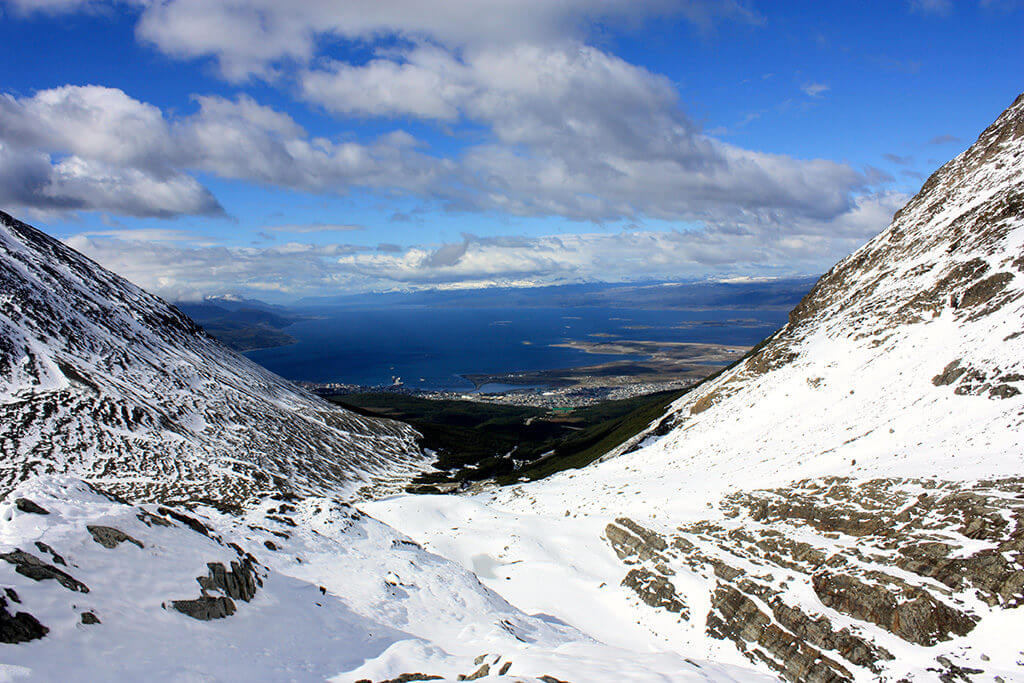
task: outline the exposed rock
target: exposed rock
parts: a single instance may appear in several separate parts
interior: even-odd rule
[[[160,516],[152,514],[145,510],[140,510],[140,512],[136,515],[138,519],[150,527],[156,526],[163,527],[170,527],[174,525],[171,522]]]
[[[857,622],[876,626],[913,645],[927,647],[968,634],[977,625],[977,598],[996,608],[1024,604],[1024,478],[966,483],[887,479],[858,482],[836,477],[800,482],[780,489],[735,493],[722,499],[722,521],[698,521],[679,527],[678,534],[659,533],[624,517],[605,527],[607,541],[629,569],[624,580],[647,604],[668,609],[670,576],[689,571],[714,583],[705,628],[712,636],[733,641],[742,653],[793,681],[849,681],[865,672],[882,676],[899,661]],[[855,621],[833,621],[836,611]],[[945,666],[940,677],[960,675]],[[808,592],[821,602],[807,602]],[[684,618],[701,618],[682,611]]]
[[[6,599],[0,597],[0,642],[13,644],[35,640],[43,637],[48,633],[49,629],[38,621],[33,615],[20,611],[12,615],[8,612]]]
[[[81,613],[81,623],[87,625],[91,625],[100,624],[101,622],[97,616],[93,612],[89,611],[85,611]]]
[[[67,561],[49,545],[41,541],[36,541],[35,544],[38,549],[42,552],[50,554],[54,562],[60,565],[67,566]]]
[[[380,681],[377,683],[409,683],[417,681],[442,680],[442,676],[424,674],[422,673],[404,673],[394,678]],[[354,683],[374,683],[369,679],[360,679]]]
[[[49,511],[39,505],[33,501],[23,497],[20,497],[15,500],[15,505],[17,509],[23,512],[34,514],[46,515],[50,514]]]
[[[190,516],[172,509],[161,506],[157,508],[160,514],[171,518],[185,525],[194,531],[208,537],[211,537],[211,531],[207,526],[198,520]]]
[[[960,307],[970,307],[982,304],[990,300],[997,294],[1003,290],[1006,286],[1014,277],[1013,273],[1007,272],[1001,272],[979,281],[970,286],[964,293],[960,301]]]
[[[946,656],[940,656],[935,659],[940,666],[927,669],[938,674],[938,679],[944,683],[970,683],[976,679],[971,677],[984,673],[982,669],[960,666],[951,662]],[[998,683],[1002,683],[1000,677],[996,676],[995,679]]]
[[[670,612],[678,613],[683,618],[688,618],[689,614],[684,600],[676,591],[674,586],[665,576],[643,568],[629,570],[621,584],[630,588],[647,604],[653,607],[662,608]]]
[[[876,624],[910,642],[928,646],[950,639],[956,635],[967,635],[977,623],[967,615],[940,602],[923,589],[914,588],[894,577],[874,573],[869,576],[881,583],[870,584],[847,575],[824,572],[812,576],[814,589],[823,604],[858,619]]]
[[[772,622],[770,618],[759,610],[756,603],[737,589],[721,582],[712,597],[712,610],[707,617],[707,630],[709,634],[724,639],[732,639],[748,657],[755,661],[759,660],[776,670],[790,681],[811,681],[827,683],[852,680],[852,675],[846,668]],[[760,649],[747,648],[746,644],[755,643],[775,657],[770,658],[763,655]]]
[[[467,675],[459,675],[457,680],[464,681],[468,681],[480,679],[490,674],[490,665],[484,662],[474,673]]]
[[[204,621],[223,618],[234,614],[236,610],[234,602],[228,597],[221,596],[215,597],[204,595],[197,599],[185,600],[175,600],[171,602],[172,608],[192,618]]]
[[[256,578],[252,562],[247,557],[240,562],[232,561],[230,571],[226,570],[222,563],[208,563],[209,576],[197,577],[197,580],[204,592],[208,590],[218,590],[230,597],[248,602],[256,595]]]
[[[120,530],[109,526],[93,525],[88,525],[87,528],[94,540],[105,548],[112,549],[124,542],[131,542],[140,548],[144,547],[143,543],[132,537]]]
[[[255,570],[256,561],[239,547],[235,546],[236,551],[239,555],[239,561],[232,561],[230,570],[226,569],[223,563],[207,563],[208,574],[195,578],[201,589],[201,596],[193,600],[175,600],[170,603],[172,608],[196,619],[205,620],[224,618],[233,614],[236,610],[235,600],[249,601],[256,595],[257,587],[263,583]],[[224,595],[210,595],[209,592],[219,592]]]
[[[1015,387],[1005,384],[1001,384],[992,387],[989,391],[989,395],[996,398],[1000,398],[1004,399],[1013,397],[1021,393],[1021,391]]]
[[[960,358],[948,364],[941,373],[932,379],[932,383],[937,386],[941,386],[953,384],[968,368],[960,366]]]
[[[8,553],[0,554],[0,558],[15,565],[15,570],[20,574],[37,581],[53,579],[69,590],[85,593],[90,592],[88,587],[70,575],[43,561],[29,553],[17,549]]]

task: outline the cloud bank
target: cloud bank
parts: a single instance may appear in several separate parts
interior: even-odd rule
[[[782,276],[815,274],[830,266],[836,252],[847,253],[857,247],[908,198],[894,193],[861,199],[853,210],[824,228],[814,219],[773,231],[762,223],[730,230],[660,231],[638,229],[536,237],[509,236],[485,237],[466,235],[458,242],[407,247],[385,243],[374,248],[344,244],[311,244],[293,242],[262,248],[234,248],[194,245],[187,236],[155,235],[146,240],[127,231],[81,234],[65,240],[73,247],[146,288],[175,301],[231,292],[283,301],[307,295],[445,287],[523,286],[596,281],[614,282],[702,278],[712,271],[718,276]]]

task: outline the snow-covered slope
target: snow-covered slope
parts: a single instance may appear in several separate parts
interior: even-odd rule
[[[765,681],[750,671],[685,659],[675,654],[639,653],[605,646],[549,616],[525,614],[479,583],[473,574],[423,548],[384,525],[329,497],[268,497],[241,513],[229,514],[204,506],[130,505],[113,500],[77,479],[58,477],[33,478],[0,503],[0,640],[0,680],[85,681],[297,681],[422,680],[400,675],[418,673],[447,680],[586,681]]]
[[[1008,634],[1024,632],[1024,477],[1024,101],[1021,95],[968,150],[935,173],[886,230],[826,274],[792,313],[788,324],[741,363],[677,401],[663,419],[595,465],[538,482],[460,499],[403,497],[366,505],[370,513],[469,567],[486,560],[494,579],[484,581],[517,604],[552,613],[582,628],[618,623],[620,633],[658,646],[720,659],[723,643],[756,665],[791,680],[1014,680],[1024,678],[1019,644]],[[573,600],[559,600],[565,592],[548,586],[569,586]]]
[[[281,379],[214,341],[177,310],[30,226],[0,212],[0,454],[0,491],[7,492],[31,474],[71,473],[134,499],[210,497],[239,502],[255,491],[284,486],[301,491],[338,491],[372,479],[407,473],[421,461],[412,430],[395,422],[365,418],[336,408]]]
[[[222,346],[173,308],[23,223],[0,213],[0,487],[7,496],[0,500],[0,680],[341,681],[420,680],[417,676],[532,681],[763,680],[748,669],[694,661],[681,654],[609,645],[546,614],[527,615],[481,584],[473,573],[432,553],[343,502],[361,482],[379,492],[423,465],[413,431],[400,423],[363,418],[323,403]]]
[[[660,430],[669,432],[634,459],[664,457],[681,466],[699,467],[723,482],[781,480],[820,474],[934,476],[962,479],[1019,474],[1024,445],[1024,297],[1024,95],[990,126],[970,149],[937,171],[883,232],[827,273],[791,314],[789,323],[759,351],[734,369],[679,401]]]

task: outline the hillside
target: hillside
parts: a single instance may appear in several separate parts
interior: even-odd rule
[[[334,492],[416,471],[422,459],[413,430],[398,423],[362,417],[335,407],[272,374],[215,341],[179,311],[30,226],[0,212],[0,450],[0,490],[7,492],[31,474],[70,473],[136,500],[206,497],[238,503],[256,491],[283,488],[307,492]]]
[[[827,273],[793,311],[786,326],[739,364],[676,401],[664,417],[590,467],[537,482],[460,498],[407,498],[368,504],[368,511],[469,566],[488,566],[495,580],[486,582],[519,605],[549,612],[580,628],[723,661],[742,661],[790,680],[1014,680],[1024,677],[1018,646],[1009,635],[1024,629],[1024,518],[1021,455],[1024,445],[1024,95],[994,121],[971,148],[938,170],[884,231]]]

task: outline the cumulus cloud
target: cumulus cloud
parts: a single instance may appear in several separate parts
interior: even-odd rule
[[[303,97],[341,115],[404,116],[447,121],[467,120],[484,125],[493,133],[493,141],[467,148],[459,161],[462,193],[448,192],[443,197],[454,209],[495,210],[520,215],[556,214],[582,220],[605,220],[646,215],[674,219],[722,221],[733,219],[738,212],[783,210],[829,218],[850,208],[850,193],[866,183],[865,177],[844,165],[818,160],[807,161],[746,151],[706,136],[683,113],[675,86],[665,78],[587,45],[571,43],[552,46],[522,44],[466,49],[458,55],[432,46],[417,46],[404,51],[393,50],[361,66],[335,62],[304,72],[300,82]]]
[[[21,97],[0,95],[0,180],[9,178],[0,195],[9,205],[48,210],[103,210],[141,217],[222,212],[219,203],[196,178],[208,176],[306,192],[341,195],[358,188],[384,195],[410,197],[443,209],[523,216],[557,216],[596,223],[654,218],[700,226],[696,231],[669,233],[634,231],[625,236],[523,240],[468,237],[448,245],[363,249],[285,244],[259,250],[215,250],[149,241],[137,249],[114,235],[80,235],[75,242],[161,292],[185,282],[183,271],[168,272],[169,249],[196,273],[229,256],[239,260],[238,269],[221,268],[195,286],[214,287],[227,274],[263,288],[285,288],[288,276],[304,281],[295,288],[325,288],[363,278],[374,285],[558,277],[586,279],[663,265],[666,277],[726,268],[732,262],[756,268],[766,254],[802,263],[839,256],[854,238],[881,229],[888,196],[869,193],[882,176],[823,159],[802,159],[744,149],[709,136],[686,115],[677,86],[668,79],[586,43],[589,29],[602,22],[642,21],[655,15],[678,14],[705,28],[724,18],[756,24],[761,18],[736,0],[453,0],[435,3],[407,0],[343,3],[324,0],[284,3],[273,0],[165,0],[140,4],[137,34],[166,53],[183,58],[210,57],[228,80],[264,77],[345,122],[353,118],[416,119],[444,130],[468,124],[475,134],[437,152],[398,128],[375,138],[313,137],[289,115],[248,97],[195,96],[191,111],[171,114],[113,88],[68,85]],[[341,41],[386,45],[358,64],[327,57],[323,46]],[[331,232],[351,226],[286,225],[273,232]],[[51,11],[101,3],[49,0]],[[808,82],[802,87],[809,96],[821,95],[828,85]]]
[[[215,59],[223,76],[233,80],[272,76],[281,64],[308,62],[316,52],[318,43],[327,40],[370,40],[387,35],[411,41],[429,40],[448,47],[526,42],[547,42],[585,35],[592,26],[608,21],[639,23],[652,16],[678,14],[701,26],[708,26],[721,19],[760,23],[760,16],[736,0],[502,0],[448,0],[426,3],[416,0],[378,0],[362,3],[309,0],[286,3],[275,0],[169,0],[148,5],[136,27],[139,37],[171,55],[190,58],[207,57]]]
[[[524,216],[551,215],[594,221],[645,216],[723,224],[751,214],[780,212],[827,221],[851,209],[854,193],[866,185],[866,177],[848,166],[825,160],[802,160],[744,150],[703,135],[678,107],[677,93],[665,79],[592,48],[580,45],[557,50],[522,45],[512,52],[482,52],[459,66],[475,74],[475,94],[456,103],[460,115],[489,125],[494,139],[447,158],[430,155],[411,135],[398,130],[363,143],[312,138],[291,117],[243,95],[233,99],[211,96],[196,97],[197,112],[174,118],[115,89],[96,86],[69,86],[41,91],[30,97],[0,97],[0,142],[13,152],[1,158],[9,172],[24,178],[11,188],[13,204],[36,208],[102,209],[141,217],[219,212],[219,204],[190,173],[202,171],[224,178],[304,191],[343,194],[355,187],[437,201],[454,210],[495,211]]]
[[[801,85],[801,90],[810,97],[816,97],[831,89],[828,84],[820,82],[808,82]]]
[[[197,97],[198,112],[171,120],[156,107],[133,99],[121,90],[97,86],[67,86],[38,92],[30,97],[0,96],[0,176],[17,179],[0,192],[9,205],[44,210],[77,209],[110,211],[127,215],[167,217],[184,214],[215,214],[223,212],[215,197],[190,174],[202,170],[220,177],[301,190],[343,194],[353,186],[424,193],[444,171],[445,162],[418,152],[409,135],[397,132],[363,144],[312,138],[286,114],[261,105],[246,95],[232,100],[214,96]]]
[[[191,176],[178,174],[159,178],[141,169],[117,167],[73,155],[58,159],[37,150],[27,150],[12,146],[7,140],[0,140],[0,203],[8,207],[29,209],[44,213],[84,210],[101,210],[129,216],[166,218],[184,214],[219,214],[223,211],[215,197]]]

